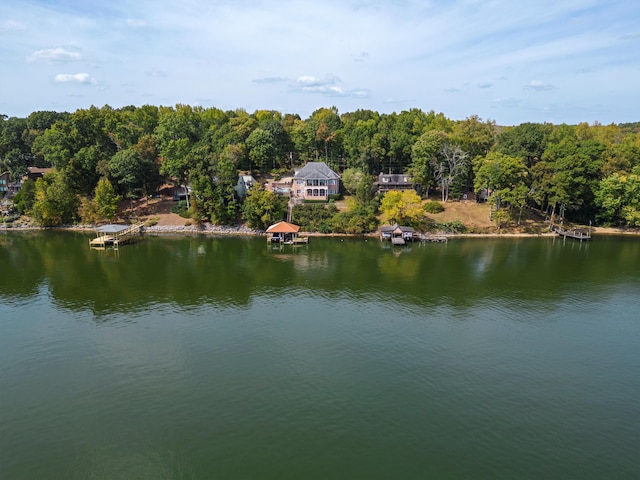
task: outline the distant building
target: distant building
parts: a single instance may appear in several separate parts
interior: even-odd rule
[[[379,173],[378,179],[375,183],[379,193],[385,193],[392,190],[416,190],[415,186],[412,182],[412,176],[405,174],[389,174]]]
[[[10,178],[9,172],[5,171],[7,172],[4,172],[0,173],[0,197],[2,197],[8,194],[8,190],[9,186]]]
[[[0,197],[7,196],[5,197],[11,198],[15,196],[21,189],[22,183],[21,181],[12,181],[9,171],[4,172],[0,173]]]
[[[308,162],[305,166],[300,169],[296,170],[293,178],[292,193],[295,197],[305,200],[309,200],[328,201],[329,197],[339,193],[340,176],[334,171],[324,162]]]
[[[238,183],[233,187],[236,192],[240,198],[244,198],[247,194],[247,191],[256,183],[256,179],[253,176],[240,174],[238,179]]]
[[[35,181],[39,178],[42,178],[45,174],[54,172],[54,168],[46,168],[32,167],[28,167],[28,172],[24,178],[27,178],[32,180]]]

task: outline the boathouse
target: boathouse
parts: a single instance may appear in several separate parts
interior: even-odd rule
[[[298,237],[300,226],[285,221],[281,221],[267,228],[266,232],[267,234],[267,241],[270,243],[291,244],[308,243],[308,237]]]
[[[413,228],[408,226],[399,226],[397,223],[391,226],[383,226],[379,228],[380,236],[381,240],[389,240],[395,245],[403,245],[414,240],[414,234],[415,232]]]

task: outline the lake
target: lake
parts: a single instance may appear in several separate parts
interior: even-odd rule
[[[596,237],[590,243],[548,238],[506,239],[454,239],[447,243],[392,247],[375,239],[314,238],[307,246],[270,248],[264,238],[151,237],[116,250],[90,250],[87,235],[67,232],[0,233],[0,479],[203,479],[423,479],[619,479],[640,478],[640,238]]]

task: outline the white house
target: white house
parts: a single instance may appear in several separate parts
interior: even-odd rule
[[[256,179],[252,175],[248,175],[240,174],[239,176],[237,185],[233,187],[237,193],[240,198],[244,198],[246,195],[248,190],[256,183]]]

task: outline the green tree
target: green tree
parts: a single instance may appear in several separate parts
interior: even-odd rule
[[[499,211],[504,200],[521,211],[525,205],[529,189],[527,185],[528,169],[521,158],[506,155],[496,152],[491,152],[477,162],[475,166],[475,191],[486,189],[491,193],[491,201],[495,206],[495,210]]]
[[[103,177],[99,180],[95,190],[94,200],[97,208],[96,209],[98,214],[109,221],[113,221],[116,216],[118,206],[121,200],[121,196],[117,195],[110,181],[107,178]]]
[[[635,167],[630,174],[620,173],[615,173],[604,179],[600,183],[599,187],[595,193],[595,202],[598,208],[596,219],[601,222],[615,224],[626,224],[630,226],[637,226],[637,212],[640,211],[640,167]]]
[[[524,123],[518,126],[505,129],[498,137],[496,148],[498,152],[509,156],[521,158],[529,168],[540,160],[546,148],[547,143],[553,129],[552,124]]]
[[[422,134],[413,145],[411,153],[411,163],[407,171],[411,176],[414,184],[421,185],[428,198],[429,190],[435,181],[434,174],[434,165],[438,165],[438,157],[448,139],[448,135],[444,132],[436,130],[429,130]]]
[[[364,234],[375,230],[378,224],[375,214],[375,209],[372,205],[364,206],[359,202],[352,199],[348,206],[348,210],[336,212],[331,221],[331,227],[333,232],[351,234]]]
[[[285,219],[287,211],[287,202],[286,198],[269,191],[258,188],[253,188],[249,190],[242,206],[242,216],[250,227],[255,229],[264,230],[270,225]]]
[[[359,183],[356,192],[356,198],[361,206],[366,206],[370,204],[374,199],[376,194],[376,190],[372,175],[366,174]]]
[[[27,178],[22,184],[22,186],[20,190],[13,200],[15,204],[19,214],[29,214],[32,210],[35,199],[35,182],[32,180]]]
[[[273,135],[268,131],[261,128],[257,128],[247,137],[246,144],[249,151],[249,157],[253,166],[258,169],[263,169],[269,165],[275,166],[275,154],[276,152]]]
[[[352,195],[356,193],[359,186],[366,174],[361,170],[356,168],[348,168],[341,174],[341,180],[344,187],[347,192]]]
[[[54,172],[45,175],[36,181],[35,188],[35,199],[32,211],[34,220],[40,225],[47,227],[64,225],[73,223],[77,218],[79,202],[77,195],[71,189],[66,182],[62,174],[58,172]]]

